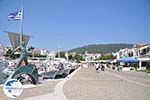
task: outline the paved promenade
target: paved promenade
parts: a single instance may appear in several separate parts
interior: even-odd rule
[[[31,88],[25,89],[24,90],[20,97],[14,100],[63,100],[150,100],[150,76],[146,75],[145,73],[129,72],[119,72],[107,69],[105,72],[100,71],[98,74],[95,70],[95,68],[90,67],[88,68],[83,68],[79,69],[74,72],[68,77],[64,79],[60,80],[55,80],[44,82],[44,83]],[[1,98],[3,98],[3,100],[13,100],[6,97],[0,90],[1,94]]]
[[[39,95],[44,95],[49,93],[54,92],[54,87],[55,89],[56,84],[60,82],[60,80],[48,80],[50,81],[46,81],[41,84],[35,85],[37,86],[31,85],[30,89],[28,85],[27,88],[24,88],[22,94],[18,97],[14,99],[12,99],[6,96],[4,93],[2,88],[0,88],[0,100],[19,100],[29,98],[35,97]],[[1,99],[2,98],[4,99]]]
[[[66,96],[68,100],[150,100],[150,84],[147,83],[150,83],[150,76],[149,78],[146,74],[133,72],[120,72],[109,70],[104,71],[106,72],[102,72],[96,73],[96,72],[94,68],[83,68],[70,80],[64,85],[64,91]],[[140,78],[137,78],[138,77]]]

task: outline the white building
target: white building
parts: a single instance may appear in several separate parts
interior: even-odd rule
[[[40,52],[40,54],[44,56],[48,55],[49,51],[46,49],[41,49]]]
[[[49,52],[48,56],[50,59],[54,59],[55,58],[57,53],[59,52],[55,51],[52,51],[50,52]]]
[[[137,57],[139,61],[139,69],[145,69],[146,67],[146,65],[149,61],[150,63],[150,44],[138,44],[140,45],[136,45],[134,46],[135,50],[134,52],[136,56],[134,57]]]
[[[88,53],[86,50],[84,57],[86,62],[87,61],[96,61],[94,60],[101,57],[101,54],[99,53]]]
[[[0,46],[0,60],[4,60],[5,58],[5,56],[4,56],[6,53],[6,49],[1,43]]]
[[[150,61],[150,44],[136,44],[138,45],[134,45],[133,48],[128,49],[130,48],[128,48],[122,49],[117,52],[117,59],[119,59],[123,57],[134,57],[138,59],[139,61],[139,66],[138,70],[145,69],[146,68],[146,64]]]
[[[125,57],[129,57],[133,56],[132,53],[133,52],[132,49],[126,48],[124,49],[122,49],[117,52],[117,59],[119,59]]]

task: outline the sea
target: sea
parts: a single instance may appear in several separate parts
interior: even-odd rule
[[[1,70],[0,72],[0,84],[4,84],[6,80],[6,76]]]
[[[6,76],[3,72],[4,69],[7,68],[8,64],[7,66],[7,62],[3,61],[1,61],[0,64],[0,84],[3,84],[6,80]]]

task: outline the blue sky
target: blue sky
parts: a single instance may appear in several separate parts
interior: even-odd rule
[[[150,43],[150,0],[25,0],[21,2],[21,0],[0,0],[0,43],[6,45],[10,44],[10,42],[7,35],[4,31],[20,32],[20,21],[8,21],[8,14],[20,10],[23,3],[24,7],[24,33],[32,36],[28,46],[33,46],[37,48],[46,48],[50,50],[56,50],[60,47],[62,50],[66,50],[86,45],[90,44],[115,43],[135,43],[133,44],[142,43]]]

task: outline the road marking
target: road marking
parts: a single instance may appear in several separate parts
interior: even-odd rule
[[[23,89],[32,88],[37,87],[35,85],[31,84],[25,84],[24,86],[23,84]]]
[[[131,80],[121,76],[120,75],[109,72],[105,72],[107,73],[114,76],[127,81],[141,86],[149,87],[150,89],[150,85],[145,84]]]

